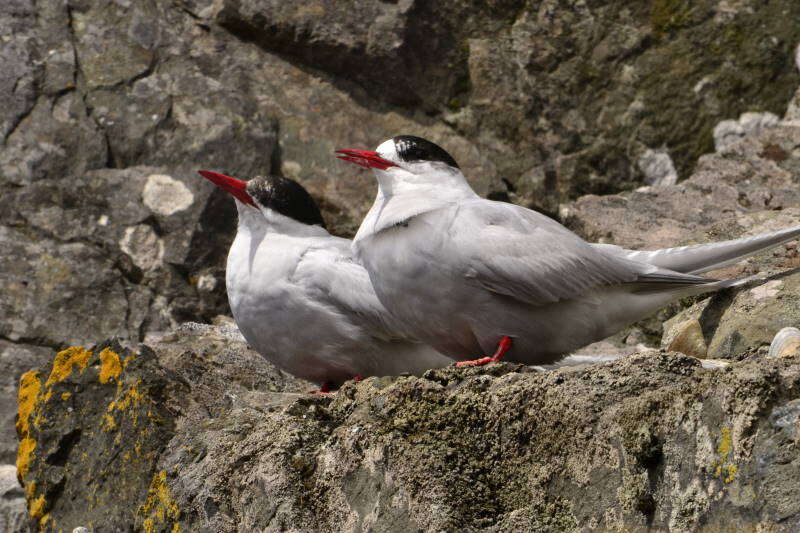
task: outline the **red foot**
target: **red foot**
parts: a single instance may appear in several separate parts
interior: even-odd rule
[[[322,384],[318,390],[315,390],[309,391],[309,394],[320,394],[331,393],[331,384],[330,382],[326,382]]]
[[[353,377],[353,381],[356,383],[363,381],[364,378],[362,376],[358,375],[357,375]]]
[[[508,336],[503,336],[499,342],[496,352],[490,357],[485,357],[473,360],[455,362],[455,367],[476,366],[482,366],[494,362],[500,361],[504,355],[510,348],[512,344],[512,339]]]

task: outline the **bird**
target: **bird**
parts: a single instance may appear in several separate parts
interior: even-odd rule
[[[675,300],[752,282],[755,276],[730,280],[710,279],[699,274],[731,264],[747,256],[799,237],[800,227],[735,240],[652,251],[635,251],[612,245],[589,243],[550,217],[521,206],[481,198],[472,190],[455,159],[436,143],[411,135],[399,135],[380,144],[376,150],[336,149],[338,158],[372,170],[378,182],[378,194],[352,242],[353,254],[366,269],[379,300],[410,334],[458,361],[457,366],[481,365],[501,360],[538,365],[552,364],[576,349],[609,336]]]
[[[227,295],[234,320],[249,345],[277,367],[295,376],[321,385],[317,392],[330,392],[346,381],[375,375],[420,374],[430,368],[446,366],[454,361],[405,333],[377,299],[365,269],[352,258],[350,240],[329,234],[317,205],[307,191],[296,181],[281,176],[258,176],[246,181],[208,170],[198,170],[200,174],[234,197],[238,213],[237,233],[228,253],[226,268]]]

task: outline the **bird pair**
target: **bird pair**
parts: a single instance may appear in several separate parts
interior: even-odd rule
[[[503,359],[528,364],[548,364],[585,345],[609,336],[676,299],[740,285],[753,278],[720,280],[697,276],[798,237],[800,227],[736,240],[651,251],[634,251],[611,245],[590,244],[550,218],[520,206],[482,199],[471,189],[454,158],[439,146],[419,137],[403,135],[383,142],[375,151],[337,149],[338,158],[374,170],[379,193],[352,242],[329,234],[314,201],[298,183],[283,177],[258,177],[246,182],[205,170],[199,173],[235,197],[239,216],[238,232],[229,253],[226,274],[228,297],[235,321],[251,346],[276,366],[296,376],[320,383],[323,391],[354,377],[415,373],[450,364],[475,365]]]

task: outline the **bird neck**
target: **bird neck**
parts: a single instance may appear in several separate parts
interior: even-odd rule
[[[375,201],[360,227],[354,241],[359,241],[392,226],[405,222],[413,217],[463,201],[478,198],[477,194],[473,191],[460,171],[442,171],[434,175],[419,176],[407,175],[403,176],[391,169],[387,171],[375,171],[380,186]]]
[[[300,237],[314,237],[329,236],[328,232],[320,226],[302,223],[268,208],[255,209],[236,201],[239,216],[238,231],[253,234],[277,234]]]

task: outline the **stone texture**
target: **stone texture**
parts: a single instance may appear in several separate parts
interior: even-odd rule
[[[800,3],[789,0],[768,3],[666,0],[649,2],[424,2],[278,2],[270,0],[100,1],[6,0],[0,8],[0,238],[0,361],[5,372],[4,394],[50,351],[114,336],[135,342],[188,320],[208,321],[227,312],[223,272],[225,255],[235,225],[233,203],[194,173],[200,167],[245,177],[270,171],[299,179],[317,199],[335,234],[352,235],[376,191],[370,175],[331,157],[335,147],[370,147],[398,133],[418,134],[438,142],[455,155],[478,193],[535,207],[563,219],[585,236],[634,247],[670,245],[740,235],[770,225],[754,212],[784,210],[788,218],[775,215],[775,224],[796,222],[800,93],[785,107],[800,79],[795,69]],[[773,330],[794,320],[791,279],[757,293],[737,292],[729,331],[698,318],[710,351],[733,360],[762,347]],[[659,342],[662,321],[693,302],[684,302],[615,339],[633,345]],[[728,274],[783,267],[795,260],[788,248],[764,262],[762,258]],[[697,158],[714,147],[714,127],[724,119],[736,124],[723,151]],[[17,525],[19,491],[10,487],[1,520]],[[584,193],[618,193],[645,183],[672,183],[679,183],[569,202]],[[0,421],[10,433],[11,399],[6,397]],[[740,322],[751,305],[759,306],[752,327]],[[0,441],[4,464],[13,454],[8,439]],[[251,376],[259,376],[257,358],[244,365]],[[198,363],[191,380],[201,381],[204,366]],[[284,386],[261,376],[264,388]],[[156,495],[164,484],[150,475]],[[771,117],[785,114],[785,122],[775,125]],[[212,379],[209,395],[222,386]]]
[[[249,350],[235,327],[189,324],[172,333],[150,338],[158,353],[145,346],[133,352],[114,342],[101,343],[90,351],[78,346],[60,352],[47,364],[22,376],[18,398],[17,435],[21,442],[16,458],[16,471],[24,484],[30,518],[43,530],[56,530],[89,524],[96,530],[126,530],[132,527],[152,531],[166,520],[178,521],[178,511],[171,502],[164,472],[157,469],[156,461],[178,429],[226,414],[233,407],[246,406],[265,391],[310,390],[313,385],[296,380],[269,366],[258,354]]]
[[[154,531],[230,531],[476,530],[597,531],[622,530],[685,531],[794,531],[800,526],[798,433],[800,359],[768,359],[758,354],[715,370],[703,369],[697,359],[663,351],[635,354],[610,362],[540,372],[507,363],[476,369],[441,369],[421,377],[369,378],[358,384],[348,383],[335,395],[315,396],[294,392],[307,386],[253,361],[259,357],[244,348],[231,328],[206,326],[185,329],[132,352],[106,344],[88,352],[72,351],[43,366],[22,389],[21,434],[36,444],[22,460],[29,511],[45,530],[68,530],[88,523],[97,530],[134,527]],[[104,346],[121,356],[114,360]],[[64,362],[76,361],[67,373]]]
[[[611,243],[634,249],[652,249],[736,238],[800,225],[800,192],[796,185],[800,170],[800,123],[786,120],[773,124],[769,119],[770,128],[753,127],[742,137],[720,152],[701,157],[694,174],[688,179],[673,186],[647,187],[616,195],[582,197],[574,203],[562,205],[560,214],[567,225],[591,241]],[[645,330],[657,346],[659,336],[663,347],[669,346],[678,331],[674,329],[690,318],[700,320],[709,358],[722,360],[766,346],[780,328],[798,324],[796,275],[747,291],[723,292],[706,299],[690,310],[674,316],[695,301],[674,304],[635,327]],[[762,273],[766,276],[800,266],[795,243],[789,244],[709,275],[720,277],[731,277]],[[765,123],[756,117],[742,121],[751,125]]]

